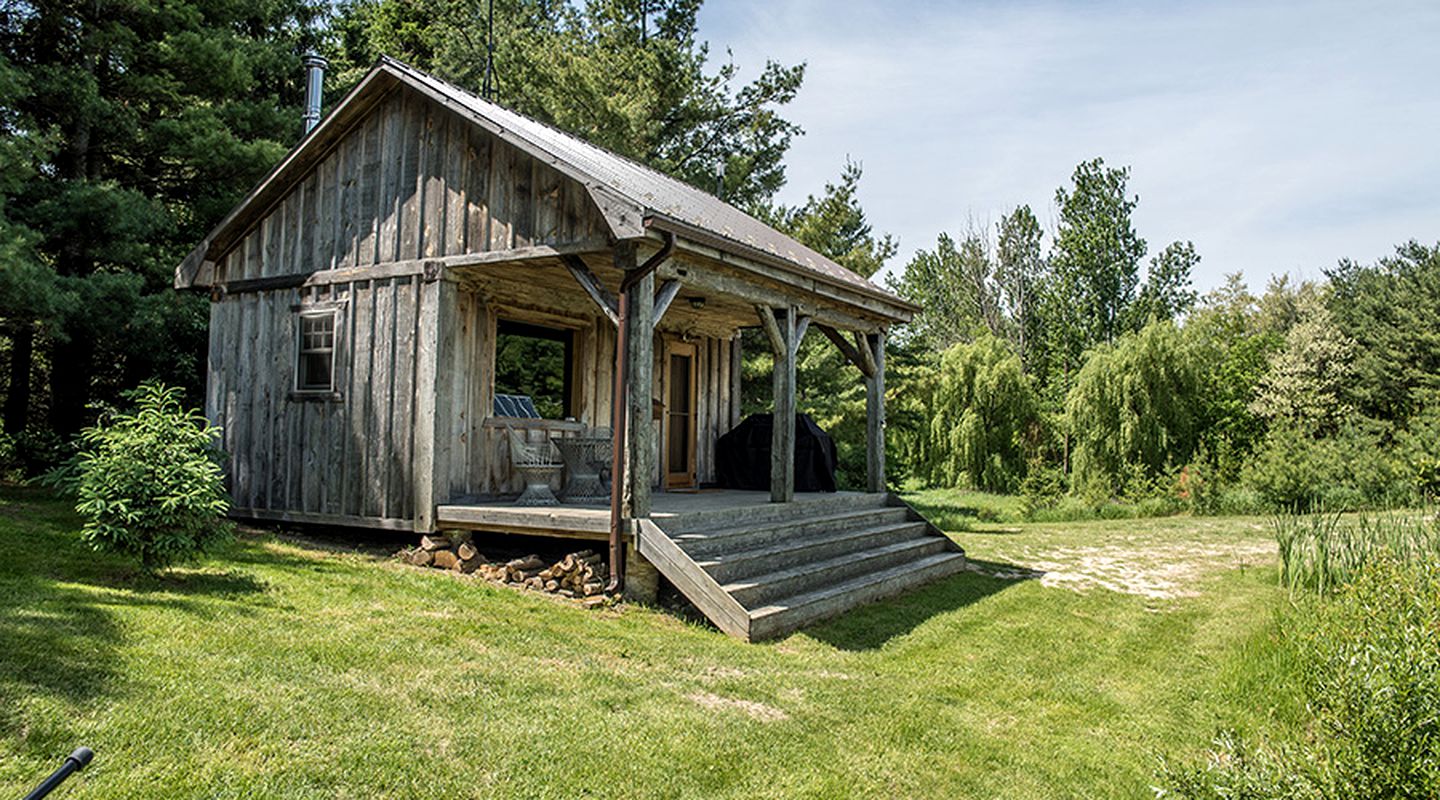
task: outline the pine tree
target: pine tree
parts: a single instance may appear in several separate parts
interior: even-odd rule
[[[308,0],[280,0],[258,6],[203,0],[180,0],[159,5],[100,0],[42,0],[7,6],[0,18],[0,54],[24,80],[8,107],[26,134],[49,137],[52,145],[23,186],[5,188],[4,204],[11,219],[32,232],[36,259],[52,272],[45,340],[50,371],[50,425],[64,433],[85,425],[90,400],[113,402],[122,390],[154,376],[187,386],[191,398],[198,398],[206,312],[203,299],[178,297],[169,289],[173,267],[204,233],[288,148],[299,135],[300,55],[312,37],[304,32],[324,7]],[[16,323],[33,325],[43,320],[32,312]],[[15,364],[15,374],[32,374],[28,365]]]
[[[708,46],[696,36],[700,0],[598,0],[576,4],[541,0],[352,0],[342,5],[335,25],[340,41],[341,84],[355,81],[380,55],[391,55],[476,92],[485,85],[493,1],[494,99],[504,105],[705,189],[717,193],[742,208],[763,205],[785,181],[783,158],[799,128],[782,117],[778,110],[793,99],[803,80],[805,66],[767,62],[753,81],[736,87],[737,66],[728,62],[712,69]]]

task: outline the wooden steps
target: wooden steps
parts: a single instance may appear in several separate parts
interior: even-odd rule
[[[643,521],[639,534],[640,552],[722,630],[750,641],[774,637],[962,570],[966,564],[962,550],[897,498],[886,494],[833,496],[800,504],[778,504],[745,509],[745,514],[690,515]]]

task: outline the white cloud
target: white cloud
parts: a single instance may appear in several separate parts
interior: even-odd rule
[[[1132,168],[1132,190],[1142,198],[1135,222],[1155,253],[1173,239],[1193,239],[1204,258],[1197,282],[1204,289],[1218,284],[1223,274],[1241,269],[1255,286],[1272,273],[1295,271],[1311,278],[1343,256],[1370,261],[1406,239],[1440,240],[1440,92],[1434,84],[1433,41],[1440,32],[1440,4],[1138,3],[938,3],[840,4],[815,0],[713,0],[703,13],[701,31],[718,53],[730,46],[739,65],[751,71],[768,58],[809,63],[806,85],[787,114],[808,131],[792,148],[786,201],[797,201],[837,175],[847,155],[866,166],[861,198],[876,227],[901,237],[901,262],[943,230],[958,231],[970,217],[993,221],[1017,203],[1029,203],[1048,220],[1054,192],[1080,160],[1096,156]]]

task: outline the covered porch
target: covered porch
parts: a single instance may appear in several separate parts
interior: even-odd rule
[[[662,575],[722,630],[750,640],[771,637],[957,571],[966,564],[958,548],[885,488],[885,333],[909,311],[858,278],[853,281],[805,279],[772,265],[775,257],[730,243],[722,250],[686,225],[651,217],[640,240],[532,251],[448,263],[443,292],[456,292],[456,336],[440,338],[459,344],[441,359],[455,366],[439,372],[441,402],[466,396],[466,387],[446,388],[447,376],[471,379],[469,400],[435,414],[458,424],[440,461],[451,464],[448,492],[437,498],[430,528],[607,541],[611,587],[634,599],[653,600]],[[862,492],[796,492],[796,364],[805,336],[823,336],[845,359],[866,392],[866,477]],[[496,379],[496,341],[506,323],[551,329],[576,352],[564,380],[566,420],[506,417],[492,399],[509,393]],[[741,330],[762,330],[773,367],[768,491],[736,491],[716,487],[716,440],[740,422]],[[519,505],[515,497],[525,485],[518,464],[566,437],[610,437],[610,502]],[[558,492],[565,482],[558,469],[550,481]],[[478,359],[481,371],[465,370]]]
[[[691,491],[670,491],[653,494],[650,519],[667,530],[695,530],[710,527],[731,527],[778,516],[818,516],[849,505],[868,502],[869,494],[860,492],[802,493],[792,497],[790,513],[776,515],[768,492],[718,489],[703,489]],[[607,540],[610,530],[610,508],[602,503],[573,504],[565,503],[554,506],[520,506],[507,499],[487,502],[459,503],[440,506],[437,510],[437,526],[446,530],[467,530],[597,540]]]

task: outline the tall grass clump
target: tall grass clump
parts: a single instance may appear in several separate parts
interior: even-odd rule
[[[1425,560],[1440,560],[1440,516],[1428,511],[1423,513],[1397,512],[1349,517],[1336,513],[1284,514],[1272,518],[1272,529],[1279,548],[1282,582],[1292,591],[1307,591],[1326,594],[1354,581],[1366,567],[1382,559],[1392,559],[1402,563],[1415,563]]]
[[[1409,524],[1351,526],[1323,520],[1312,525],[1333,535],[1328,541],[1363,542],[1372,558],[1329,594],[1300,594],[1282,617],[1283,645],[1294,657],[1309,719],[1289,739],[1249,740],[1224,732],[1203,763],[1161,763],[1157,797],[1193,800],[1251,798],[1351,800],[1382,798],[1429,800],[1440,796],[1440,562],[1418,549],[1414,560],[1402,560],[1399,551],[1415,541],[1417,527]]]

